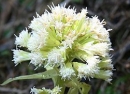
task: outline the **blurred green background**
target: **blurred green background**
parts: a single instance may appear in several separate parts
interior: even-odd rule
[[[48,9],[47,5],[52,5],[52,1],[54,5],[61,4],[65,4],[66,2],[66,6],[69,6],[74,7],[79,11],[83,8],[87,7],[88,11],[88,16],[90,17],[96,15],[98,16],[100,20],[106,19],[105,20],[107,24],[105,27],[109,29],[110,27],[113,31],[110,31],[110,37],[114,51],[110,52],[114,66],[115,70],[113,72],[113,77],[112,84],[110,84],[102,80],[96,79],[92,79],[88,81],[87,82],[92,85],[91,92],[90,90],[89,94],[130,94],[130,0],[0,0],[0,83],[4,82],[7,78],[23,75],[35,73],[40,72],[44,70],[44,68],[39,68],[35,71],[33,66],[25,62],[14,67],[14,63],[12,61],[12,52],[11,50],[16,48],[14,44],[15,36],[19,34],[19,32],[27,27],[33,18],[33,16],[36,16],[36,12],[40,15],[44,13],[45,9]],[[38,88],[46,87],[47,88],[52,88],[53,84],[51,80],[50,79],[48,80],[31,80],[15,81],[5,86],[0,86],[0,94],[29,94],[31,88],[34,86]]]

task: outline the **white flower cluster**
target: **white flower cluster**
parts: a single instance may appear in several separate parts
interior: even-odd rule
[[[38,89],[33,87],[32,89],[31,87],[31,92],[29,93],[36,94],[60,94],[61,90],[61,87],[57,86],[56,87],[51,90],[52,89],[44,89],[46,88]]]
[[[49,7],[51,11],[52,12],[45,11],[40,17],[37,13],[37,17],[32,20],[28,28],[32,30],[30,33],[27,29],[22,31],[16,38],[15,44],[17,45],[18,50],[13,50],[14,54],[14,58],[13,61],[14,61],[16,65],[22,62],[23,61],[30,60],[30,63],[37,67],[44,66],[45,68],[49,67],[53,68],[57,68],[62,79],[71,79],[72,75],[79,79],[84,78],[88,78],[92,77],[103,79],[109,82],[110,82],[112,74],[113,65],[111,63],[111,58],[108,51],[112,50],[111,47],[111,43],[109,37],[109,33],[110,29],[108,29],[104,28],[105,23],[104,21],[100,21],[97,16],[91,17],[93,18],[86,17],[87,13],[87,9],[83,9],[78,14],[74,8],[66,8],[63,6],[58,6],[60,5],[56,6],[53,6]],[[22,46],[23,47],[27,48],[27,51],[19,50]],[[80,59],[78,60],[83,62],[74,62],[75,59]]]
[[[59,72],[60,72],[60,76],[61,75],[63,79],[70,79],[72,77],[70,76],[75,76],[75,73],[73,69],[71,68],[61,68]]]

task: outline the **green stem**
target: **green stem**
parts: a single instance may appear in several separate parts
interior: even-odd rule
[[[80,93],[81,94],[82,94],[82,92],[79,86],[81,86],[78,84],[80,84],[77,80],[76,78],[72,78],[73,83],[74,82]]]

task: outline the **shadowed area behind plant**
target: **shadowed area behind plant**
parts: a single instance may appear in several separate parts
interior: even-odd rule
[[[53,3],[56,5],[65,2],[66,2],[68,7],[70,4],[72,8],[74,5],[78,12],[79,10],[83,8],[87,7],[88,11],[88,14],[90,17],[96,15],[101,19],[105,19],[106,23],[107,23],[106,27],[108,28],[112,28],[113,29],[110,33],[110,37],[112,42],[112,48],[115,50],[111,52],[114,67],[116,70],[114,71],[112,84],[109,84],[101,80],[93,79],[90,80],[92,81],[88,81],[92,86],[90,93],[91,94],[129,94],[130,90],[129,82],[130,78],[130,11],[130,1],[128,0],[108,0],[110,1],[104,0],[74,0],[70,1],[68,0],[64,1],[60,0],[53,0]],[[47,5],[51,5],[52,1],[52,0],[0,0],[0,83],[11,77],[14,77],[22,75],[31,74],[43,71],[43,68],[38,68],[37,70],[33,70],[33,66],[25,62],[15,67],[12,61],[12,54],[11,49],[15,48],[14,43],[15,36],[13,34],[18,35],[21,30],[25,29],[28,25],[34,16],[36,16],[36,12],[40,14],[42,14],[46,8],[47,9],[48,9]],[[53,87],[53,83],[49,80],[24,80],[22,81],[15,81],[5,86],[0,86],[0,94],[28,94],[30,90],[31,87],[35,86],[38,88],[44,87],[51,88]]]

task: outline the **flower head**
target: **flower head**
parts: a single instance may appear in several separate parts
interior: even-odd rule
[[[39,92],[39,90],[33,87],[33,89],[32,87],[30,93],[34,94],[38,94]]]
[[[28,55],[31,53],[21,50],[13,50],[13,55],[14,53],[13,60],[16,65],[17,65],[22,62],[25,61],[30,60],[30,56]]]
[[[15,44],[22,47],[27,47],[28,41],[30,37],[30,33],[29,35],[27,28],[26,30],[23,30],[19,35],[19,37],[16,36]]]
[[[39,66],[40,67],[45,60],[47,58],[44,58],[42,54],[37,52],[33,52],[35,53],[30,53],[31,60],[30,63],[36,66]]]
[[[34,87],[32,88],[31,89],[30,93],[35,94],[50,94],[51,90],[49,89],[41,88],[43,89],[38,89]]]
[[[88,77],[92,77],[93,78],[95,74],[97,74],[100,68],[98,67],[98,63],[101,61],[97,58],[99,57],[94,56],[92,57],[88,57],[86,58],[87,64],[83,64],[78,67],[78,77],[80,78],[84,77],[84,78]]]
[[[55,6],[54,5],[49,7],[51,12],[47,11],[44,12],[41,16],[37,14],[37,15],[31,22],[28,28],[32,30],[29,33],[27,29],[20,33],[19,37],[16,37],[15,45],[19,45],[18,48],[23,47],[27,48],[27,51],[18,50],[14,50],[14,60],[15,64],[17,64],[21,62],[26,60],[30,60],[30,63],[34,65],[39,67],[43,65],[47,70],[51,69],[55,69],[58,71],[59,75],[61,78],[71,80],[72,76],[80,79],[85,78],[93,78],[93,77],[102,79],[106,81],[110,81],[112,73],[113,66],[111,63],[111,58],[108,51],[112,50],[110,41],[109,37],[109,33],[110,29],[107,30],[104,26],[105,25],[105,21],[100,21],[97,16],[89,17],[87,15],[87,9],[82,9],[81,12],[77,13],[75,8],[65,8],[65,6],[59,6],[61,5]],[[53,91],[56,92],[57,89]],[[73,61],[77,60],[77,62]],[[57,94],[59,93],[54,93]]]
[[[46,45],[46,41],[48,34],[44,28],[42,31],[36,31],[38,32],[34,31],[33,31],[30,38],[29,38],[27,46],[30,51],[35,51],[41,49]]]
[[[70,68],[65,67],[61,68],[59,72],[60,72],[60,76],[63,77],[61,78],[65,80],[66,79],[71,79],[71,76],[75,76],[75,71],[71,68]]]
[[[52,89],[47,89],[43,87],[42,89],[38,89],[33,87],[33,89],[32,87],[30,93],[35,94],[60,94],[61,90],[61,87],[57,86],[55,87],[51,90]]]
[[[61,90],[61,87],[57,86],[54,88],[53,89],[50,93],[51,94],[60,94]]]
[[[65,57],[65,48],[61,48],[59,49],[51,49],[53,50],[49,52],[48,55],[48,59],[47,63],[45,67],[49,65],[50,66],[54,67],[55,66],[59,66],[57,67],[62,66],[64,65]]]

